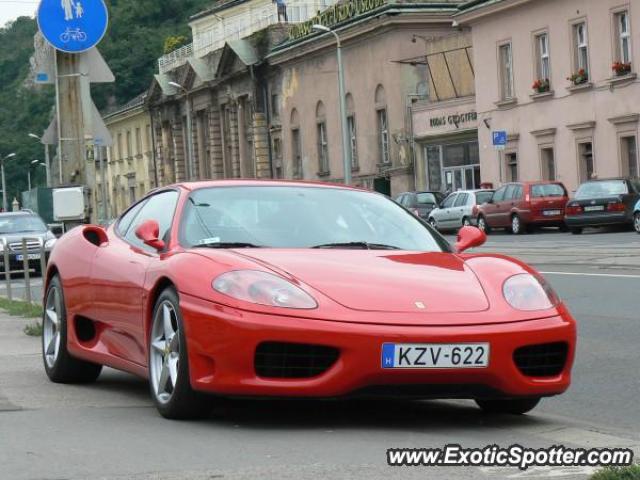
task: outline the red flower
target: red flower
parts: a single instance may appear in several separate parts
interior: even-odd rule
[[[582,68],[580,69],[579,69],[578,73],[579,75],[583,75],[585,74],[585,70]]]

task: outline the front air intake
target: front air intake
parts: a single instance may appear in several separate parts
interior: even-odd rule
[[[552,343],[533,345],[522,347],[515,350],[513,357],[516,365],[522,374],[532,377],[549,377],[559,375],[563,370],[566,363],[568,351],[568,344],[563,342]]]
[[[261,377],[268,378],[287,378],[291,379],[310,378],[324,373],[335,363],[339,356],[339,350],[332,347],[316,345],[278,342],[263,342],[256,349],[254,363],[256,374]]]

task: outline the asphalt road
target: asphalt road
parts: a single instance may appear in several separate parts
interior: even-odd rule
[[[161,419],[152,407],[145,382],[128,375],[107,369],[96,384],[83,386],[54,385],[47,381],[41,365],[38,340],[24,336],[20,331],[27,321],[0,316],[0,479],[77,479],[81,478],[154,479],[207,479],[416,478],[586,478],[593,468],[541,468],[520,472],[514,469],[466,468],[387,467],[385,454],[388,447],[441,447],[448,443],[461,443],[464,447],[519,444],[536,448],[555,445],[594,447],[629,446],[640,455],[640,350],[637,346],[640,332],[636,295],[640,288],[640,235],[627,232],[574,236],[563,234],[526,235],[520,237],[498,234],[490,236],[484,250],[513,254],[534,263],[562,296],[579,322],[579,340],[573,385],[565,395],[544,400],[530,415],[519,417],[486,416],[468,401],[400,402],[302,402],[239,401],[222,403],[208,420],[193,422],[172,422]]]

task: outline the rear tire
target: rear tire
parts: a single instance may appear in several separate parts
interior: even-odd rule
[[[476,399],[477,404],[485,413],[494,414],[500,414],[521,415],[530,411],[536,407],[540,401],[540,398],[525,398],[523,399],[510,399],[486,400]]]
[[[580,227],[573,227],[575,228],[571,228],[570,230],[573,235],[579,235],[583,233],[583,229]]]
[[[634,217],[634,228],[637,233],[640,234],[640,212],[635,212]]]
[[[491,228],[486,221],[485,217],[483,216],[479,216],[478,219],[478,228],[486,234],[488,235],[491,231]]]
[[[515,235],[519,235],[525,233],[525,228],[520,218],[517,214],[516,214],[511,217],[511,233]]]
[[[428,220],[429,225],[433,228],[437,230],[437,223],[433,217],[430,217]]]
[[[62,285],[59,276],[55,275],[49,283],[45,298],[45,308],[43,316],[42,354],[45,371],[50,380],[56,383],[89,383],[95,381],[100,374],[102,366],[74,358],[69,353],[67,347],[67,338],[68,326]]]
[[[464,217],[461,223],[463,228],[464,227],[471,226],[471,223],[469,218],[468,217]]]
[[[192,390],[190,379],[186,337],[184,331],[178,296],[175,289],[170,287],[164,290],[157,299],[154,309],[153,321],[149,337],[149,383],[151,395],[157,409],[162,416],[168,419],[189,419],[200,418],[209,413],[213,404],[213,398]]]

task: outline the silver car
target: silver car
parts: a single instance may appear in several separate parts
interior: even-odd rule
[[[447,196],[437,209],[431,210],[428,220],[431,225],[439,230],[450,230],[457,229],[463,226],[472,225],[476,226],[477,213],[474,209],[475,206],[480,205],[489,201],[493,195],[494,190],[482,189],[484,190],[463,190],[454,192]]]

